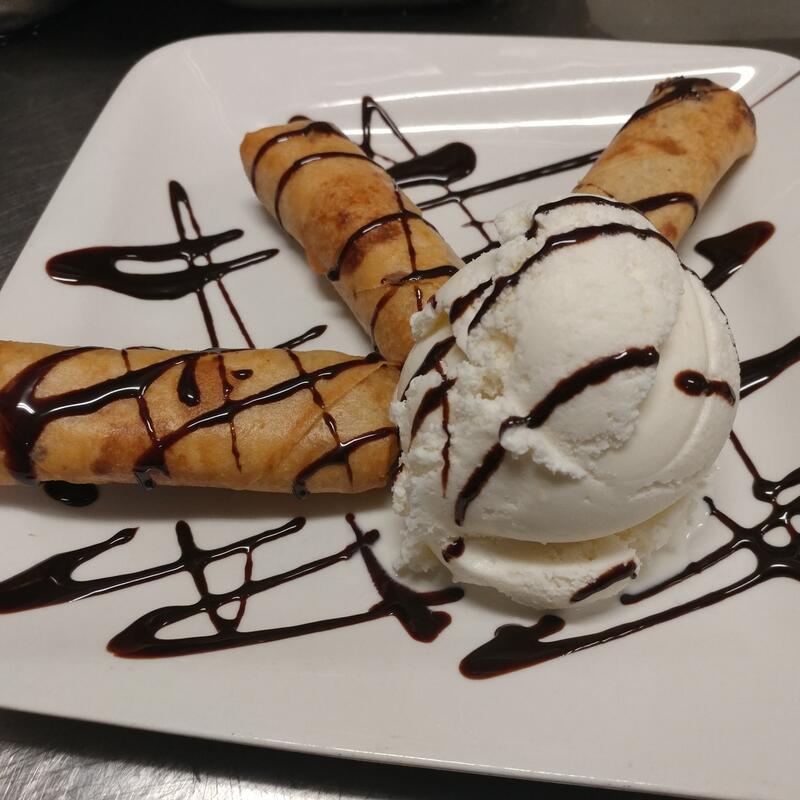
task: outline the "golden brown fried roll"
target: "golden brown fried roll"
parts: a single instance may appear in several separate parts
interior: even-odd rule
[[[359,358],[330,351],[251,350],[215,352],[185,352],[149,349],[62,348],[50,345],[0,342],[0,484],[57,480],[79,483],[150,483],[285,492],[360,492],[386,484],[398,452],[396,431],[387,414],[398,376],[397,369],[375,356]]]
[[[390,362],[402,364],[413,343],[408,320],[462,263],[416,206],[401,192],[390,175],[344,135],[328,123],[304,120],[247,133],[240,148],[243,166],[266,210],[304,247],[309,264],[319,275],[326,275],[370,335],[380,354]]]
[[[674,78],[657,84],[644,106],[634,113],[576,188],[576,192],[602,195],[633,205],[646,214],[663,235],[675,244],[683,237],[715,186],[736,161],[752,151],[755,144],[755,121],[750,108],[739,94],[703,78]]]

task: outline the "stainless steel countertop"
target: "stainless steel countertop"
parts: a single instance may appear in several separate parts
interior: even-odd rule
[[[207,0],[112,0],[82,0],[32,29],[0,40],[0,282],[5,277],[87,131],[125,71],[147,52],[170,41],[199,35],[242,31],[341,30],[461,32],[613,38],[725,44],[773,49],[800,57],[800,4],[795,0],[669,0],[485,0],[439,5],[382,5],[379,10],[257,11],[230,7]],[[238,800],[246,798],[429,798],[538,797],[559,800],[624,798],[617,792],[362,763],[218,743],[0,710],[0,800],[140,798]],[[2,642],[2,653],[13,651],[13,642]]]

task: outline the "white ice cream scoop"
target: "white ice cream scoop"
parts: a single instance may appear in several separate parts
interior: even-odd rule
[[[558,608],[619,592],[635,575],[644,559],[687,522],[691,498],[719,454],[733,423],[740,380],[736,352],[724,315],[700,281],[682,266],[673,248],[637,210],[604,198],[577,194],[535,209],[528,204],[515,207],[496,220],[503,244],[457,273],[412,322],[417,343],[404,367],[392,412],[401,432],[402,469],[394,488],[395,508],[405,519],[408,558],[423,547],[432,551],[460,580],[492,586],[520,602],[542,608]]]

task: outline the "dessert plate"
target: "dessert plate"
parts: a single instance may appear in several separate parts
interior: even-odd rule
[[[84,143],[0,293],[0,337],[76,345],[208,347],[214,335],[223,347],[272,346],[324,324],[328,329],[302,346],[365,353],[368,341],[328,287],[312,275],[299,251],[264,214],[243,175],[236,151],[243,132],[299,114],[329,120],[359,140],[368,125],[376,151],[398,160],[411,156],[394,125],[419,154],[462,141],[477,153],[475,165],[449,182],[424,182],[410,191],[457,251],[465,254],[485,246],[494,213],[522,199],[548,199],[568,191],[658,79],[673,74],[703,75],[740,90],[755,107],[760,139],[756,152],[723,184],[680,249],[685,262],[703,276],[716,259],[717,296],[730,320],[751,384],[734,426],[741,452],[727,446],[708,492],[724,516],[709,519],[653,568],[675,571],[735,536],[716,566],[632,607],[613,602],[581,615],[566,615],[564,656],[485,681],[464,677],[458,665],[505,623],[533,626],[539,617],[488,592],[468,589],[463,599],[424,593],[447,585],[444,576],[400,580],[422,593],[421,614],[448,613],[453,621],[430,643],[412,638],[413,624],[384,612],[397,532],[387,492],[297,500],[291,497],[183,489],[102,488],[96,504],[72,509],[30,488],[1,489],[0,611],[20,606],[27,590],[7,580],[60,552],[81,551],[27,574],[38,597],[60,568],[64,603],[1,615],[0,704],[10,708],[324,754],[524,777],[727,798],[791,798],[796,790],[792,764],[800,714],[794,687],[800,644],[796,541],[790,524],[797,502],[799,367],[777,374],[797,356],[796,197],[800,176],[796,158],[800,61],[758,50],[544,39],[439,36],[279,34],[211,37],[173,44],[146,57],[125,78]],[[48,258],[62,251],[93,245],[161,245],[178,240],[175,213],[187,211],[178,184],[184,189],[202,234],[242,231],[222,238],[213,256],[224,262],[275,247],[279,253],[175,299],[136,298],[101,287],[55,282],[44,269]],[[197,603],[199,580],[187,568],[187,534],[191,530],[211,593],[237,592],[251,550],[252,582],[278,574],[252,594],[234,634],[222,641],[203,612],[164,629],[147,659],[112,655],[106,645],[135,656],[136,622],[158,609]],[[775,233],[756,250],[751,228],[694,252],[695,244],[761,220],[774,223]],[[119,269],[146,276],[187,267],[184,261],[126,262]],[[281,537],[253,538],[300,515],[307,519]],[[178,656],[202,635],[212,652]],[[63,583],[71,566],[80,585],[70,595]],[[235,599],[219,613],[234,618],[241,605]]]

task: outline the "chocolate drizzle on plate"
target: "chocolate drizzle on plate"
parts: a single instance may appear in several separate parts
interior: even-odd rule
[[[391,578],[371,549],[380,536],[376,530],[362,531],[351,513],[346,518],[354,537],[352,542],[337,551],[265,578],[253,579],[253,555],[258,548],[298,532],[305,526],[306,520],[299,516],[280,526],[216,548],[204,549],[196,545],[190,526],[183,520],[175,525],[180,554],[175,560],[147,569],[88,580],[75,580],[72,573],[81,565],[114,548],[130,543],[136,535],[137,528],[125,528],[104,542],[55,555],[16,575],[0,582],[0,613],[11,613],[64,603],[122,590],[184,572],[192,577],[199,596],[197,602],[186,605],[171,605],[146,613],[111,639],[108,650],[121,657],[155,658],[217,651],[254,644],[266,643],[354,625],[390,616],[395,617],[411,637],[422,642],[432,642],[451,621],[450,614],[431,608],[458,601],[463,595],[461,588],[453,587],[418,593]],[[249,598],[284,584],[295,581],[351,559],[359,556],[380,599],[363,612],[258,630],[239,630]],[[210,592],[204,573],[206,566],[238,553],[246,556],[242,583],[234,589],[221,593]],[[162,639],[158,634],[170,625],[197,617],[207,617],[215,629],[213,634]],[[222,616],[221,609],[229,603],[238,604],[233,619]]]
[[[707,289],[714,291],[723,285],[771,238],[775,229],[772,223],[765,221],[757,221],[740,227],[722,235],[705,239],[697,243],[694,250],[712,263],[712,267],[702,279]]]
[[[442,184],[446,190],[442,195],[418,203],[419,207],[424,211],[451,204],[456,204],[468,218],[467,225],[478,231],[485,243],[482,247],[464,256],[464,262],[469,262],[483,254],[499,247],[500,243],[489,235],[486,222],[478,220],[467,207],[466,201],[474,197],[506,188],[515,185],[532,181],[587,166],[598,159],[602,151],[598,150],[583,155],[558,161],[553,163],[523,171],[508,176],[472,186],[455,189],[444,182]]]
[[[279,344],[274,345],[275,349],[294,349],[303,344],[321,337],[327,331],[327,325],[318,325],[310,328],[303,333]]]
[[[766,354],[743,361],[740,365],[741,384],[740,389],[740,398],[744,398],[753,392],[769,383],[786,369],[797,363],[800,359],[800,337],[799,335],[782,346]]]
[[[279,252],[274,248],[255,252],[232,260],[216,263],[212,254],[218,247],[243,237],[243,230],[233,229],[217,234],[204,235],[195,216],[186,189],[174,179],[168,183],[171,213],[178,233],[178,241],[159,245],[131,245],[90,247],[61,253],[48,260],[46,267],[49,276],[62,283],[96,286],[143,300],[171,300],[194,294],[197,298],[212,347],[218,347],[219,343],[212,315],[205,293],[205,286],[212,281],[216,284],[248,347],[255,346],[223,281],[228,274],[269,260]],[[184,261],[185,269],[159,273],[133,273],[120,269],[120,262],[162,263],[175,260]]]

